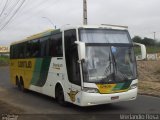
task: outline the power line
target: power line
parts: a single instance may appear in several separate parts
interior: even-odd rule
[[[12,19],[20,9],[26,0],[23,0],[22,2],[12,15],[8,21],[4,24],[0,30],[1,31],[10,23]]]
[[[31,10],[36,8],[36,6],[44,5],[42,4],[47,1],[43,0],[42,1],[35,5],[31,4],[29,8],[26,10],[21,12],[18,14],[16,15],[21,17],[18,18],[20,19],[18,20],[23,21],[23,19],[27,20],[25,19],[29,20],[34,19],[32,18],[27,17],[23,18],[24,15],[25,17],[26,13],[31,11],[33,11]],[[28,2],[30,0],[25,1]],[[24,10],[24,6],[23,9]],[[33,1],[32,2],[33,4]],[[32,6],[32,7],[31,8],[31,6]],[[21,18],[22,18],[22,19],[21,20]],[[29,18],[30,19],[28,19],[28,18]],[[22,22],[21,21],[21,23],[22,23]]]
[[[23,16],[27,13],[33,10],[34,9],[35,11],[35,7],[36,9],[38,5],[38,7],[45,4],[42,3],[46,2],[45,3],[47,2],[44,0],[42,0],[42,1],[35,5],[33,4],[33,0],[32,2],[32,6],[31,4],[29,8],[28,6],[28,9],[21,12],[20,14],[21,18]]]
[[[30,16],[31,15],[23,17],[21,17],[25,15],[25,13],[32,11],[32,8],[33,8],[35,11],[36,6],[34,6],[32,7],[31,6],[31,8],[26,10],[20,14],[18,15],[22,18],[19,18],[20,21],[24,21],[22,20],[26,19],[24,20],[28,19],[26,20],[30,21],[35,18]],[[55,3],[57,3],[61,0],[56,0],[52,6],[49,7],[47,6],[48,7],[44,6],[42,7],[46,9],[47,7],[47,9],[54,6],[55,5],[57,5]],[[40,14],[38,13],[42,12],[43,9],[37,11],[33,14],[35,15]],[[42,1],[38,4],[36,5],[39,6],[44,5],[44,3],[43,5],[44,1]],[[47,3],[46,0],[45,3]],[[19,23],[22,24],[22,23],[23,22]],[[49,3],[49,5],[50,5],[50,4]],[[21,16],[21,14],[22,14],[22,15]]]
[[[3,6],[2,2],[3,4],[3,0],[1,0],[0,5],[2,4]]]
[[[4,7],[3,8],[0,14],[0,18],[7,7],[8,0],[7,0]]]
[[[8,25],[12,18],[14,17],[15,13],[17,13],[19,8],[23,5],[23,1],[21,6],[19,6],[19,7],[12,15],[8,21],[1,27],[0,31],[4,29],[6,25]],[[46,1],[41,1],[40,4],[42,4]],[[30,0],[26,1],[28,2]],[[36,7],[35,5],[34,9]],[[25,1],[27,0],[23,0]]]
[[[13,3],[11,7],[9,8],[8,13],[7,12],[4,18],[3,17],[1,21],[4,21],[5,21],[10,14],[11,14],[14,9],[15,7],[16,9],[16,7],[21,0],[18,0],[18,1],[14,3],[15,2],[11,2]],[[1,24],[3,22],[0,22],[0,23]]]

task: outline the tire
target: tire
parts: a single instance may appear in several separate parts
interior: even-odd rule
[[[55,96],[56,100],[60,105],[65,106],[66,104],[65,100],[64,99],[64,94],[63,90],[61,86],[57,86],[56,89]]]
[[[27,91],[26,90],[24,87],[24,83],[22,78],[20,78],[20,83],[19,81],[20,85],[20,90],[23,92]]]
[[[17,76],[16,79],[16,84],[18,88],[18,90],[21,90],[21,87],[20,82]]]

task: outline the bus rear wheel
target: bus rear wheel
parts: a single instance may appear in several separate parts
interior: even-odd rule
[[[26,90],[24,87],[24,83],[22,78],[21,77],[19,84],[20,82],[20,90],[23,92],[27,91]]]
[[[65,106],[66,104],[65,100],[64,99],[64,94],[63,90],[61,86],[57,86],[56,89],[55,96],[56,100],[60,105]]]
[[[16,78],[16,84],[19,90],[21,90],[21,87],[20,82],[17,76]]]

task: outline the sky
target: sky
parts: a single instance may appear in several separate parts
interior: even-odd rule
[[[42,32],[49,29],[53,29],[55,25],[59,28],[67,24],[76,25],[83,25],[83,0],[26,0],[22,6],[9,23],[4,29],[0,30],[0,38],[0,45],[8,45],[13,42],[24,39],[27,37],[37,33]],[[131,37],[137,36],[145,37],[154,38],[154,32],[156,32],[156,39],[160,41],[160,0],[87,0],[88,6],[88,24],[92,25],[109,24],[121,25],[128,26]],[[9,0],[6,8],[2,15],[1,14],[7,0],[0,0],[0,29],[1,29],[6,22],[14,12],[17,8],[11,10],[12,5],[16,4],[20,0]]]

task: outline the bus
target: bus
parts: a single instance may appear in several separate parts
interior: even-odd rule
[[[135,100],[137,96],[137,82],[138,84],[136,61],[133,48],[133,43],[126,27],[120,26],[112,26],[106,25],[92,26],[87,25],[83,26],[67,26],[60,29],[50,30],[34,35],[23,40],[12,43],[10,47],[10,71],[11,82],[21,90],[23,91],[27,89],[33,91],[55,98],[59,104],[63,105],[67,102],[72,103],[79,106],[90,106],[103,104],[112,103],[123,101]]]

